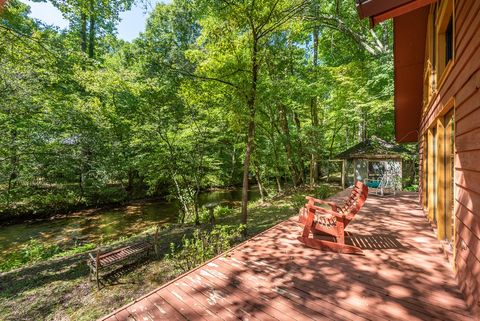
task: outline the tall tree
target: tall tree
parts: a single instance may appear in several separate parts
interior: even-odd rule
[[[284,0],[268,0],[260,1],[251,0],[241,2],[219,1],[203,1],[205,12],[214,14],[204,16],[201,21],[202,33],[200,37],[202,50],[206,50],[203,61],[198,62],[200,66],[197,75],[206,79],[217,81],[233,88],[245,102],[245,106],[240,117],[246,122],[246,144],[243,167],[242,198],[242,223],[246,225],[248,216],[248,197],[250,162],[252,152],[254,148],[258,92],[258,83],[264,56],[264,52],[272,35],[285,27],[290,20],[298,16],[306,6],[307,0],[288,1]],[[216,64],[205,64],[211,60],[219,62]],[[224,51],[228,48],[232,49],[229,54]]]

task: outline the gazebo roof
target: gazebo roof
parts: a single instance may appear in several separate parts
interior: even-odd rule
[[[408,152],[405,148],[399,145],[390,143],[382,139],[375,136],[372,136],[371,138],[357,144],[353,146],[341,153],[337,155],[337,159],[367,158],[374,159],[403,158]]]

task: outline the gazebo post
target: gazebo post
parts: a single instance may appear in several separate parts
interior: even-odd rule
[[[400,179],[400,187],[399,185],[400,191],[403,189],[403,159],[401,158],[399,159],[400,167],[400,171],[399,175]]]

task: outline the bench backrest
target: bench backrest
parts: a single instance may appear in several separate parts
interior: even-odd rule
[[[345,223],[345,227],[351,219],[352,220],[356,213],[358,213],[361,208],[365,202],[367,198],[368,194],[368,188],[362,181],[357,181],[355,184],[349,197],[345,202],[341,209],[342,213],[345,214],[347,219]]]

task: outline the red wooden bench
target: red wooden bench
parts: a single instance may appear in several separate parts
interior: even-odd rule
[[[350,195],[341,208],[335,203],[317,199],[309,196],[305,197],[308,201],[304,207],[299,210],[299,221],[304,224],[303,234],[297,239],[305,245],[312,248],[324,250],[332,250],[340,253],[363,254],[362,250],[358,247],[351,245],[345,244],[345,229],[359,211],[365,202],[368,194],[368,187],[358,180]],[[313,238],[313,236],[319,236],[334,237],[335,241]],[[315,204],[322,204],[330,206],[330,209],[318,206]],[[309,236],[312,231],[312,237]]]

